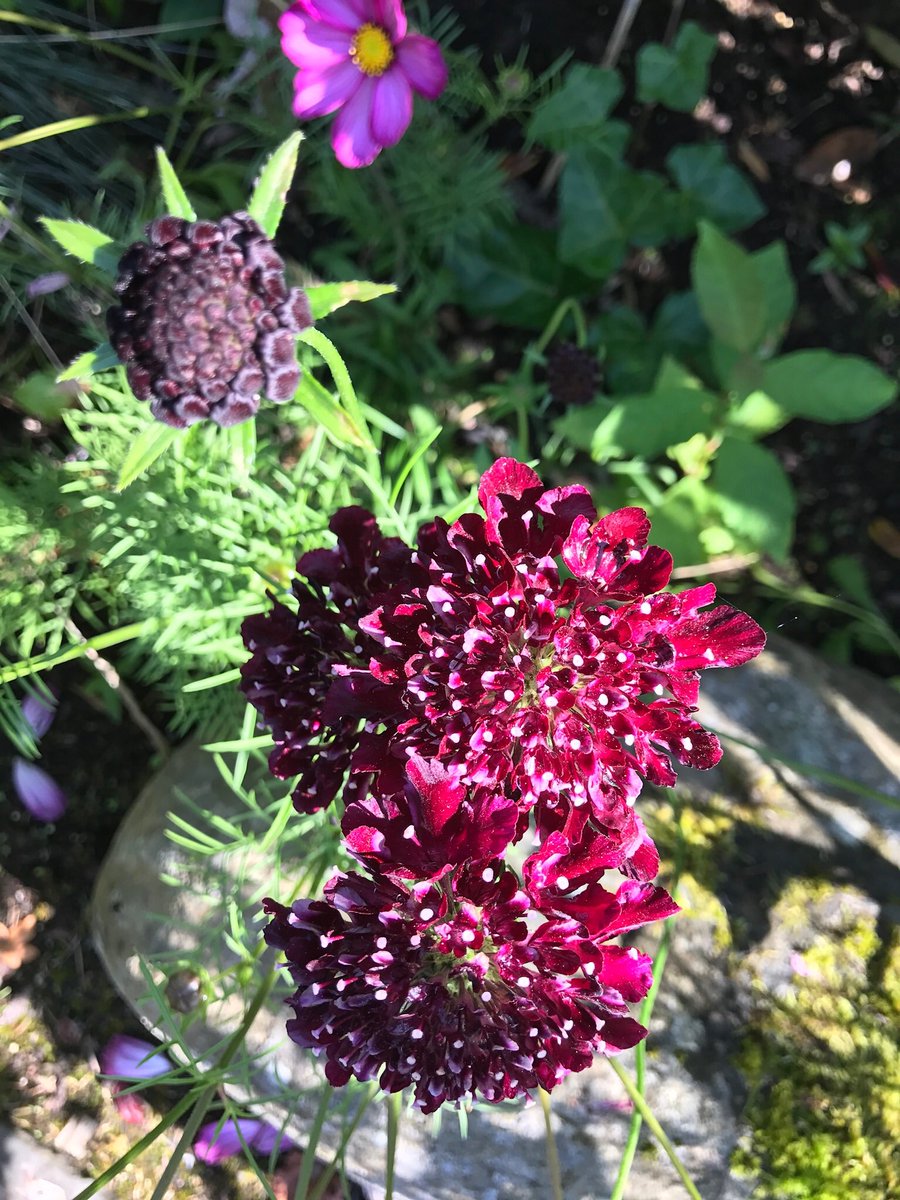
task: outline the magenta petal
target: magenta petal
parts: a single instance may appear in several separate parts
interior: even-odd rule
[[[353,32],[362,24],[372,19],[371,0],[301,0],[300,6],[305,13],[333,27]]]
[[[677,666],[680,671],[714,667],[730,667],[740,665],[756,657],[764,649],[766,638],[764,632],[755,621],[746,614],[728,605],[720,605],[708,612],[678,623],[668,635],[677,653]]]
[[[395,145],[406,131],[412,118],[413,104],[412,89],[403,71],[393,68],[375,80],[371,116],[371,129],[373,136],[382,146],[387,147]]]
[[[280,1135],[270,1124],[257,1119],[243,1118],[238,1120],[230,1119],[223,1122],[214,1121],[202,1126],[193,1145],[194,1155],[203,1162],[214,1165],[228,1157],[243,1152],[243,1144],[262,1154],[269,1154],[277,1146],[280,1151],[292,1148],[295,1144],[289,1137]]]
[[[353,37],[348,31],[337,29],[314,20],[292,9],[282,15],[279,21],[279,27],[282,33],[281,48],[286,57],[297,66],[307,70],[323,70],[348,60]]]
[[[349,102],[366,79],[351,60],[347,61],[322,71],[300,70],[295,77],[293,109],[295,115],[302,118],[311,118],[327,115]]]
[[[407,78],[412,88],[426,99],[435,100],[447,85],[448,71],[439,46],[435,41],[422,35],[410,34],[396,48],[396,62]]]
[[[35,819],[46,822],[54,822],[60,819],[66,810],[68,801],[61,787],[44,770],[32,763],[17,757],[13,761],[12,773],[14,788],[22,804]]]
[[[150,1079],[166,1073],[172,1069],[172,1064],[166,1055],[156,1049],[155,1045],[141,1039],[117,1033],[108,1041],[99,1054],[101,1073],[105,1075],[121,1076],[128,1080]]]
[[[331,143],[339,162],[349,168],[358,168],[372,164],[383,146],[373,137],[370,122],[373,94],[373,80],[364,78],[362,83],[338,114],[332,128]]]
[[[371,0],[372,20],[386,30],[394,43],[406,36],[407,26],[407,19],[401,0]]]
[[[276,1148],[279,1153],[295,1148],[296,1144],[292,1138],[285,1134],[281,1134],[277,1128],[262,1120],[250,1143],[253,1149],[261,1155],[270,1155]]]
[[[542,482],[537,474],[529,467],[512,458],[500,458],[482,475],[478,491],[478,499],[484,510],[488,512],[490,501],[497,496],[512,496],[519,499],[527,489],[543,487]]]
[[[54,697],[49,700],[36,694],[29,694],[23,702],[21,708],[23,717],[31,728],[35,739],[40,739],[45,735],[53,723],[56,712],[56,702]]]

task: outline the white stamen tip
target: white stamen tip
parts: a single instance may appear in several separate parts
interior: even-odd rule
[[[425,907],[420,912],[420,919],[427,921],[434,917],[434,912],[431,908]]]

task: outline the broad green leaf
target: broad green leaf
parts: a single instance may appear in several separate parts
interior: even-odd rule
[[[178,217],[188,221],[196,221],[196,213],[163,147],[156,146],[156,159],[164,205],[166,214]]]
[[[621,96],[623,89],[621,77],[613,70],[577,63],[570,68],[562,87],[536,108],[527,130],[528,138],[557,151],[570,149],[575,146],[596,144],[598,137],[603,138],[608,115]]]
[[[678,566],[689,566],[705,562],[708,556],[701,535],[716,518],[710,515],[711,502],[707,487],[699,478],[686,477],[679,480],[664,492],[662,501],[651,510],[652,532],[651,541],[669,550]]]
[[[662,355],[639,313],[627,306],[617,305],[597,318],[596,325],[598,344],[603,351],[605,380],[608,390],[618,396],[651,391]],[[704,326],[704,339],[709,336]]]
[[[702,388],[702,383],[692,372],[676,359],[669,355],[665,355],[661,363],[653,385],[653,392],[660,392],[667,389]]]
[[[837,354],[826,350],[802,350],[773,359],[764,370],[764,389],[770,398],[792,415],[827,423],[861,420],[886,407],[896,396],[897,384],[871,362],[858,356]]]
[[[68,253],[85,263],[96,266],[110,275],[115,276],[121,254],[113,239],[101,231],[83,222],[42,217],[41,222],[57,243]]]
[[[328,283],[304,288],[312,309],[313,318],[317,320],[352,302],[366,302],[397,291],[396,284],[380,284],[369,281],[358,281],[354,280]]]
[[[681,27],[671,49],[657,43],[649,43],[640,50],[637,57],[637,77],[638,99],[647,103],[658,102],[676,111],[691,111],[704,94],[707,86],[709,64],[715,52],[717,41],[715,36],[705,32],[693,22],[687,21]]]
[[[304,371],[295,398],[298,403],[302,404],[314,421],[321,425],[338,446],[365,444],[361,432],[340,407],[332,394],[307,371]]]
[[[713,429],[717,400],[714,395],[701,389],[672,387],[645,395],[620,398],[594,432],[591,449],[593,458],[601,463],[622,456],[650,459],[660,454],[669,446],[686,441],[698,432],[707,433]]]
[[[64,410],[71,406],[75,398],[75,391],[71,388],[60,387],[52,371],[38,371],[30,374],[13,388],[12,397],[17,407],[27,414],[44,422],[52,422],[58,420]]]
[[[586,405],[573,407],[554,422],[554,432],[565,440],[571,446],[579,450],[590,451],[597,428],[609,413],[611,408],[610,402],[606,399],[601,399]]]
[[[750,549],[766,552],[779,561],[786,558],[792,544],[795,500],[792,487],[781,465],[769,450],[753,442],[726,435],[722,442],[713,465],[710,487],[715,505],[725,525],[740,544]]]
[[[121,467],[116,487],[117,492],[123,491],[152,465],[184,431],[154,421],[141,432],[131,447]]]
[[[747,436],[753,439],[761,438],[781,428],[791,419],[791,415],[769,397],[764,391],[756,390],[751,392],[737,404],[730,408],[726,421],[726,427],[738,436]]]
[[[689,354],[703,348],[709,340],[709,332],[704,322],[698,306],[696,295],[693,291],[670,293],[661,303],[654,316],[652,338],[663,350],[677,354]]]
[[[755,191],[741,171],[728,161],[724,147],[718,143],[678,146],[666,157],[666,165],[693,210],[694,219],[705,218],[727,232],[735,232],[751,224],[765,214],[765,208]]]
[[[797,291],[784,241],[777,241],[750,255],[755,266],[762,286],[766,315],[766,335],[780,340],[786,330],[795,311],[797,300]]]
[[[699,238],[693,255],[692,278],[703,317],[714,335],[727,345],[738,351],[750,351],[758,345],[765,328],[766,312],[764,292],[756,267],[749,254],[707,222],[701,222]]]
[[[900,39],[885,30],[873,25],[865,25],[863,29],[867,40],[874,50],[892,67],[900,69]]]
[[[300,144],[304,136],[300,131],[295,131],[278,147],[266,161],[256,182],[247,209],[249,215],[256,220],[268,238],[274,238],[285,207],[287,195],[295,173]]]
[[[552,232],[520,224],[492,224],[483,229],[473,231],[455,242],[448,254],[448,266],[456,277],[460,301],[468,311],[477,314],[488,314],[499,322],[530,328],[542,328],[565,296],[582,293],[589,281],[564,267],[559,258],[556,235]]]
[[[103,343],[98,346],[84,353],[78,357],[61,373],[57,377],[57,382],[61,383],[70,380],[78,380],[87,379],[94,375],[117,366],[119,362],[118,356],[109,343]]]

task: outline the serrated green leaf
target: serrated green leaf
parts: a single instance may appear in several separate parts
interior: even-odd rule
[[[578,63],[570,68],[560,89],[537,106],[526,133],[528,138],[556,151],[567,150],[580,145],[596,146],[598,137],[603,137],[608,115],[622,94],[623,84],[617,71]],[[627,127],[623,126],[626,140],[628,135]]]
[[[715,36],[707,33],[692,21],[686,21],[682,25],[671,49],[657,43],[648,43],[639,52],[637,58],[638,99],[646,103],[658,102],[676,111],[691,111],[702,97],[707,87],[709,64],[715,52],[717,41]]]
[[[154,421],[141,432],[130,449],[121,467],[115,491],[120,492],[124,490],[151,466],[184,431]]]
[[[397,291],[396,284],[380,284],[369,281],[352,280],[328,283],[304,288],[312,310],[313,319],[318,320],[352,302],[366,302]]]
[[[295,173],[300,145],[304,136],[300,131],[295,131],[275,150],[265,163],[255,184],[247,209],[250,216],[256,220],[269,239],[275,236],[285,207],[287,195]]]
[[[661,454],[669,446],[686,441],[697,433],[708,433],[713,429],[717,400],[713,394],[694,387],[667,387],[651,394],[626,397],[619,400],[597,427],[592,438],[591,453],[596,461],[603,462],[621,456],[649,459]]]
[[[116,274],[120,252],[113,239],[101,231],[83,222],[42,217],[41,222],[57,243],[68,253],[87,264],[93,265],[113,276]]]
[[[188,221],[196,221],[196,213],[163,147],[156,146],[156,160],[165,210],[168,215],[176,216]]]
[[[881,410],[891,403],[897,393],[897,384],[871,362],[858,356],[837,354],[826,350],[802,350],[773,359],[765,368],[762,385],[770,398],[792,415],[827,423],[861,420]]]
[[[115,351],[109,343],[104,343],[84,353],[78,357],[61,373],[55,378],[58,383],[74,380],[87,379],[103,371],[111,369],[118,365],[119,361]]]
[[[695,248],[692,263],[692,278],[703,317],[714,335],[727,345],[738,351],[750,351],[757,346],[765,329],[766,313],[764,293],[755,264],[742,248],[722,234],[715,226],[701,221],[699,238]]]
[[[361,431],[338,404],[333,395],[308,372],[304,372],[294,399],[303,406],[314,420],[325,429],[335,443],[340,446],[366,444]]]
[[[796,505],[792,487],[781,465],[769,450],[753,442],[726,435],[720,446],[713,466],[710,489],[716,507],[725,525],[739,543],[750,549],[764,551],[778,560],[786,559],[792,543],[794,515]]]
[[[666,157],[666,165],[689,204],[694,219],[705,218],[727,232],[735,232],[751,224],[765,214],[765,208],[754,189],[741,171],[728,160],[724,147],[716,143],[678,146]]]

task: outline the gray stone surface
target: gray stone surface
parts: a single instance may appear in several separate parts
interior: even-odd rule
[[[38,1144],[27,1134],[0,1122],[0,1200],[71,1200],[91,1182],[77,1171],[63,1155],[55,1153]],[[96,1194],[100,1200],[110,1200],[110,1193],[106,1188]]]
[[[753,985],[743,961],[770,934],[771,892],[789,874],[837,874],[864,887],[888,916],[896,893],[900,837],[897,811],[871,797],[862,799],[837,786],[761,760],[754,752],[726,743],[726,764],[706,773],[683,772],[691,809],[718,819],[723,837],[706,845],[706,865],[715,877],[714,896],[691,861],[678,897],[685,910],[675,925],[672,948],[650,1034],[647,1095],[706,1200],[745,1200],[753,1182],[733,1177],[728,1162],[741,1133],[745,1087],[732,1063]],[[300,872],[301,841],[273,879],[265,859],[234,855],[198,861],[165,836],[169,810],[195,818],[188,803],[232,818],[240,806],[202,750],[182,749],[141,795],[118,834],[97,883],[94,905],[94,937],[115,983],[150,1028],[158,1029],[160,1016],[139,966],[143,956],[161,985],[175,962],[201,959],[209,971],[228,971],[239,959],[222,944],[226,905],[236,899],[251,923],[258,918],[260,895],[271,893],[287,900],[291,879]],[[738,671],[706,672],[703,720],[722,731],[900,797],[900,696],[875,680],[828,667],[806,652],[777,639],[764,658]],[[507,1200],[548,1196],[542,1112],[537,1107],[482,1108],[470,1115],[465,1143],[450,1109],[435,1132],[433,1119],[404,1115],[397,1158],[396,1195],[412,1200]],[[567,1200],[601,1200],[609,1194],[629,1125],[620,1083],[602,1059],[553,1093],[553,1116]],[[270,1057],[251,1068],[237,1092],[271,1099],[285,1082],[309,1090],[320,1077],[312,1061],[283,1038],[284,1011],[277,999],[255,1023],[249,1041],[252,1050],[270,1049]],[[349,1148],[347,1166],[375,1198],[381,1196],[386,1138],[383,1106],[372,1104]],[[632,1171],[628,1194],[634,1200],[681,1200],[684,1193],[668,1163],[646,1139]],[[240,1017],[243,1000],[235,997],[209,1006],[184,1025],[184,1037],[195,1053],[204,1054]],[[309,1094],[289,1109],[273,1100],[270,1111],[277,1120],[290,1110],[289,1130],[302,1142],[318,1095]],[[323,1148],[334,1148],[340,1127],[333,1121],[323,1135]],[[159,883],[160,874],[181,882],[176,888]]]

